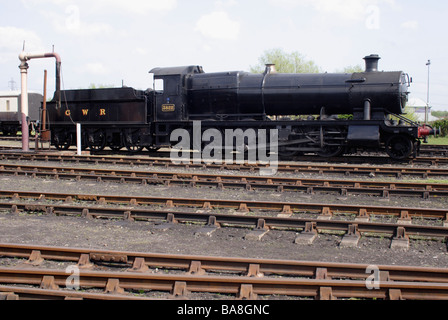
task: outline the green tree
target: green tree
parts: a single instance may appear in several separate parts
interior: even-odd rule
[[[365,71],[361,65],[357,65],[355,66],[349,66],[345,68],[344,68],[342,72],[345,73],[351,74],[352,73],[360,73]]]
[[[312,61],[306,59],[303,55],[298,52],[287,53],[282,49],[277,48],[265,51],[259,59],[258,64],[249,68],[252,73],[263,73],[265,70],[265,64],[275,64],[277,72],[282,73],[317,73],[322,72],[320,68]]]
[[[436,121],[431,125],[435,128],[438,129],[440,128],[441,129],[441,133],[440,135],[444,137],[448,136],[448,119],[444,119]]]
[[[405,109],[404,115],[406,118],[415,122],[419,122],[418,117],[415,113],[413,108],[407,107]]]
[[[448,118],[448,111],[435,111],[437,110],[431,112],[431,114],[435,117],[443,119],[444,118]]]
[[[91,83],[88,88],[89,89],[99,89],[110,88],[114,88],[114,85],[110,84],[97,84]]]

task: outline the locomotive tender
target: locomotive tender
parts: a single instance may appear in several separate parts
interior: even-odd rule
[[[165,147],[172,147],[177,143],[170,140],[171,133],[178,128],[193,132],[193,121],[201,121],[201,130],[214,129],[224,133],[226,129],[255,129],[279,130],[278,153],[286,158],[303,153],[315,153],[325,158],[359,150],[385,151],[393,159],[404,159],[418,154],[422,139],[435,132],[432,128],[422,127],[402,116],[409,95],[410,77],[404,72],[378,72],[379,55],[371,55],[364,58],[366,62],[366,71],[350,74],[281,74],[276,72],[271,64],[263,74],[253,74],[241,71],[237,72],[205,73],[200,66],[158,68],[151,70],[158,88],[143,91],[125,87],[109,89],[67,90],[58,95],[47,105],[52,133],[52,144],[59,149],[67,149],[76,143],[76,123],[82,123],[82,145],[93,150],[103,150],[106,146],[118,151],[122,146],[133,152],[139,152],[145,147],[150,150]],[[339,119],[338,115],[351,115],[345,119]],[[62,104],[57,103],[60,95],[63,99]]]

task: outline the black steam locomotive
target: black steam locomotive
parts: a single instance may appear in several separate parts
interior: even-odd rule
[[[201,131],[211,129],[220,132],[230,129],[278,130],[278,154],[287,158],[297,154],[313,153],[323,157],[330,157],[361,150],[385,151],[391,158],[404,159],[418,154],[421,140],[435,132],[431,128],[419,125],[402,116],[408,98],[409,76],[402,72],[378,72],[379,55],[371,55],[364,58],[366,62],[366,72],[347,74],[279,74],[271,64],[262,75],[243,72],[204,73],[201,66],[157,68],[150,71],[157,83],[156,88],[144,91],[127,88],[81,90],[69,90],[55,94],[55,98],[47,105],[52,134],[52,144],[59,149],[67,149],[76,143],[76,123],[82,123],[82,145],[93,150],[101,150],[108,146],[115,151],[125,147],[132,152],[139,152],[145,147],[151,150],[175,145],[178,141],[171,141],[171,133],[178,128],[192,133],[194,121],[201,121]],[[62,102],[56,97],[62,97]]]

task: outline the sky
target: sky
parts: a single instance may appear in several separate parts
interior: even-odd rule
[[[188,65],[202,65],[205,72],[248,71],[266,50],[280,48],[287,52],[297,51],[314,62],[325,72],[338,72],[348,66],[364,65],[363,57],[378,53],[381,57],[379,69],[386,71],[404,71],[412,77],[411,97],[427,101],[428,75],[429,70],[430,104],[434,110],[448,110],[448,96],[444,79],[448,72],[447,52],[448,46],[443,34],[448,30],[448,1],[429,0],[202,0],[0,0],[0,91],[8,90],[14,84],[16,89],[20,88],[19,56],[25,40],[25,52],[57,52],[62,57],[63,89],[87,88],[92,84],[114,86],[124,85],[143,90],[152,86],[148,72],[153,68]],[[48,96],[54,91],[54,58],[29,61],[29,90],[43,92],[43,70],[48,69]]]

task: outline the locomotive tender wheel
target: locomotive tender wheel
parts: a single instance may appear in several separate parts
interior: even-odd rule
[[[124,136],[124,144],[128,151],[132,153],[138,153],[142,151],[144,147],[140,145],[141,139],[138,130],[134,132],[125,132],[123,136]]]
[[[121,150],[123,146],[121,145],[110,145],[109,147],[112,151],[117,152]]]
[[[72,138],[71,134],[68,134],[64,131],[62,131],[54,135],[54,142],[56,149],[61,151],[68,150],[70,147],[72,143]]]
[[[121,133],[113,133],[110,138],[106,139],[108,140],[107,145],[112,151],[117,152],[121,150],[124,146],[123,139],[123,137]]]
[[[394,135],[396,136],[391,136],[388,140],[386,144],[386,151],[389,156],[394,159],[398,160],[402,160],[408,158],[413,152],[414,147],[412,142],[410,138],[404,135]]]
[[[98,131],[88,133],[87,142],[88,147],[92,150],[95,151],[103,151],[106,145],[106,136],[103,130],[96,130]]]
[[[9,134],[9,135],[14,137],[17,136],[18,130],[17,128],[11,128],[11,130],[10,128],[8,132]]]
[[[127,150],[131,152],[132,153],[138,153],[142,151],[144,147],[137,145],[126,145]]]

